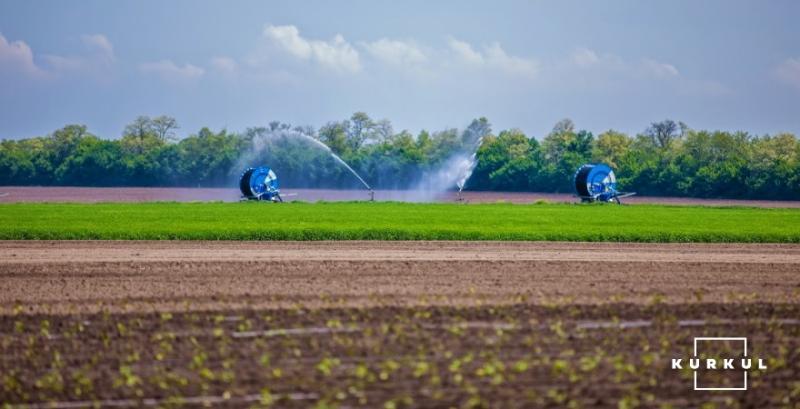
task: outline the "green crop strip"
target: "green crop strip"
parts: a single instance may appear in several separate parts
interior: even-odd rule
[[[246,203],[177,203],[29,204],[21,203],[0,205],[0,239],[108,239],[261,240],[516,240],[662,242],[800,242],[800,209],[765,209],[757,208],[643,205],[628,206],[606,205],[548,204],[515,205],[511,204],[419,204],[387,202],[286,203],[280,204],[250,202]]]

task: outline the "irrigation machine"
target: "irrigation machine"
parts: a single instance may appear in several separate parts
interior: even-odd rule
[[[243,196],[243,200],[253,200],[277,202],[283,202],[280,191],[277,175],[268,167],[260,166],[262,167],[248,168],[243,172],[240,178],[239,186]]]
[[[616,176],[610,166],[601,163],[599,164],[585,164],[579,168],[575,174],[574,180],[577,196],[584,202],[615,202],[621,205],[621,199],[635,195],[635,192],[621,192],[617,190]]]

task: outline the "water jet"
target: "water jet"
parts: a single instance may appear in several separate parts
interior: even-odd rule
[[[296,134],[311,142],[317,146],[325,150],[339,163],[349,170],[352,175],[354,175],[369,192],[370,197],[370,201],[374,201],[374,191],[368,183],[351,167],[328,146],[321,141],[306,134],[302,133],[298,133]]]

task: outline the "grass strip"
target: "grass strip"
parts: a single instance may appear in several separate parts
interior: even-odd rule
[[[753,242],[800,243],[800,209],[772,209],[741,207],[706,207],[702,206],[538,204],[524,205],[500,203],[492,204],[474,204],[373,202],[263,203],[255,202],[233,203],[192,203],[153,202],[149,203],[22,203],[0,204],[0,239],[45,240],[119,239],[138,240],[481,240],[564,241],[667,242]]]

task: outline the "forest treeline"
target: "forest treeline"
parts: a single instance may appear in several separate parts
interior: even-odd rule
[[[331,122],[319,129],[292,126],[279,122],[238,132],[203,130],[182,139],[176,138],[177,122],[171,117],[140,117],[127,125],[119,139],[99,138],[82,125],[68,125],[44,137],[0,141],[0,185],[148,186],[233,186],[244,167],[265,164],[275,169],[285,187],[355,187],[359,183],[323,149],[314,146],[310,138],[320,140],[352,166],[374,188],[399,189],[416,187],[458,155],[470,155],[477,147],[475,168],[466,189],[479,190],[571,192],[574,172],[584,162],[606,162],[616,170],[620,189],[645,195],[732,198],[800,199],[800,141],[791,133],[755,136],[748,133],[698,130],[671,120],[657,121],[635,136],[611,130],[599,134],[577,129],[569,118],[558,122],[550,133],[536,139],[515,128],[494,133],[486,118],[474,119],[465,130],[420,131],[416,136],[407,131],[395,132],[389,120],[374,120],[361,111],[346,120]]]

